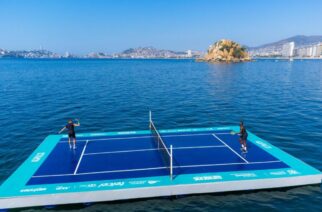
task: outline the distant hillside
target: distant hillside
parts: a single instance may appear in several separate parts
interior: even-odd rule
[[[248,47],[248,48],[251,52],[252,50],[267,49],[278,49],[282,48],[283,44],[290,42],[295,42],[295,46],[303,46],[315,44],[321,42],[322,42],[322,36],[310,36],[299,35],[284,39],[276,42],[270,43],[255,47]]]
[[[175,57],[179,55],[184,55],[187,53],[183,52],[177,52],[169,50],[160,50],[153,47],[140,47],[136,48],[131,48],[124,51],[117,55],[120,57],[129,58],[158,58],[171,57]]]
[[[137,48],[130,48],[126,50],[125,50],[120,54],[138,54],[136,53],[143,54],[161,54],[168,53],[172,54],[177,52],[170,50],[159,50],[153,47],[139,47]]]
[[[24,50],[12,51],[8,50],[0,49],[0,58],[59,58],[63,57],[61,56],[60,55],[47,50]]]
[[[204,52],[190,50],[184,51],[177,51],[157,49],[153,47],[139,47],[137,48],[130,48],[120,53],[111,54],[99,52],[92,52],[83,56],[72,55],[67,52],[63,55],[58,54],[47,50],[21,50],[17,51],[5,50],[0,48],[0,58],[103,58],[101,59],[108,58],[166,58],[183,58],[181,59],[189,58],[193,58],[200,57]]]

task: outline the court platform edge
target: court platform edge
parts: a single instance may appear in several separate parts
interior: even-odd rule
[[[65,183],[45,185],[24,186],[27,182],[49,155],[61,138],[67,137],[64,135],[49,135],[27,159],[0,187],[0,208],[11,208],[75,203],[105,201],[120,200],[138,198],[178,195],[200,193],[206,193],[275,188],[297,186],[321,183],[322,175],[320,171],[314,168],[249,132],[249,141],[268,152],[275,157],[290,166],[290,168],[265,170],[192,174],[183,175],[176,177],[172,182],[168,176],[130,179],[96,181],[75,183]],[[230,130],[239,131],[239,126],[224,127],[194,128],[182,129],[160,130],[160,133],[175,133],[190,132],[211,131]],[[76,135],[80,138],[85,137],[127,135],[139,135],[150,134],[150,130],[142,131],[131,131],[100,133],[83,133]]]

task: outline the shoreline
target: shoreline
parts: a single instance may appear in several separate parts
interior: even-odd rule
[[[208,62],[206,61],[198,61],[198,58],[83,58],[79,57],[69,58],[33,58],[5,57],[0,57],[0,60],[193,60],[197,62]],[[284,58],[264,57],[255,57],[248,61],[239,61],[242,62],[253,62],[257,60],[291,60],[289,59],[296,60],[322,60],[322,57],[316,58]],[[233,63],[235,62],[230,62]]]
[[[2,59],[8,59],[25,60],[71,60],[75,59],[82,60],[196,60],[196,58],[84,58],[80,57],[66,58],[24,58],[6,57],[0,57],[0,61]]]
[[[278,58],[270,57],[255,57],[252,59],[257,60],[291,60],[289,59],[296,60],[322,60],[322,57],[312,58],[308,58],[304,57],[306,58],[296,57],[290,58],[286,58],[276,57]]]

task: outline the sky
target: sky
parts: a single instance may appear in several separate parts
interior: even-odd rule
[[[296,35],[322,35],[322,0],[316,0],[172,0],[0,0],[0,48],[11,50],[27,50],[43,48],[59,53],[69,52],[77,54],[85,54],[91,52],[104,52],[109,53],[120,52],[128,48],[150,46],[162,49],[179,50],[206,50],[210,44],[221,38],[231,39],[247,46],[256,46],[290,37]]]

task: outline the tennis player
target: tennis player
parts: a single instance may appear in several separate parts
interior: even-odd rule
[[[73,149],[76,149],[76,138],[75,127],[81,126],[80,125],[80,121],[76,119],[77,123],[74,123],[72,119],[68,120],[68,122],[66,126],[59,131],[59,134],[63,132],[63,131],[67,129],[68,131],[68,139],[69,137],[68,141],[70,149],[72,148],[71,139],[73,142]]]
[[[240,135],[240,139],[239,139],[241,146],[242,151],[246,153],[247,153],[247,146],[246,142],[247,140],[248,134],[244,125],[243,121],[241,121],[240,124],[240,132],[238,134]]]

